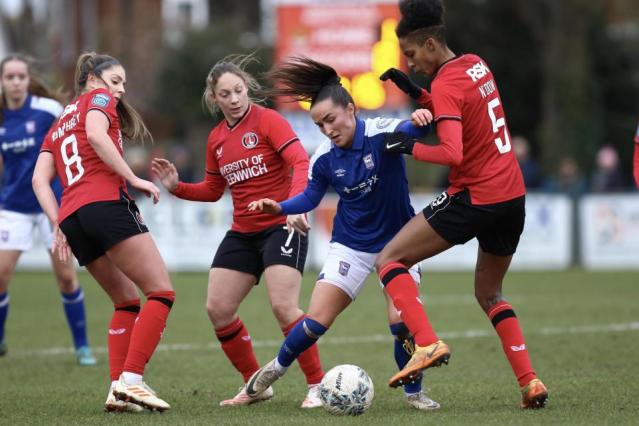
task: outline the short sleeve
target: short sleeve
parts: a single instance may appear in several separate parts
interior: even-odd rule
[[[53,126],[48,132],[46,135],[40,148],[40,152],[49,152],[53,153],[53,144],[51,136],[55,126]]]
[[[288,121],[279,113],[271,109],[265,108],[260,123],[261,130],[275,150],[279,152],[286,148],[290,144],[298,140],[299,140]]]

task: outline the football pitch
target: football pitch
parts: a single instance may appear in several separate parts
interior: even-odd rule
[[[564,272],[512,272],[506,277],[504,296],[512,303],[524,330],[533,365],[551,393],[547,409],[523,412],[517,408],[520,400],[517,385],[493,328],[474,300],[471,273],[424,273],[421,295],[434,327],[452,349],[450,365],[426,371],[425,380],[428,395],[443,405],[439,412],[420,412],[407,407],[402,390],[389,388],[385,383],[396,369],[392,355],[392,342],[387,326],[383,299],[380,288],[371,277],[363,292],[321,341],[320,350],[325,371],[336,364],[358,364],[370,374],[376,388],[372,409],[358,418],[336,418],[319,409],[309,411],[298,408],[307,391],[302,375],[296,366],[274,386],[275,396],[271,401],[247,407],[220,408],[218,402],[234,395],[242,381],[219,348],[205,312],[206,274],[172,274],[177,298],[160,347],[146,371],[146,381],[173,406],[168,413],[110,414],[102,412],[109,384],[105,333],[113,307],[88,274],[80,275],[86,295],[90,340],[100,363],[95,367],[77,367],[57,290],[51,274],[18,272],[10,286],[11,305],[6,332],[9,353],[0,360],[0,424],[87,425],[116,424],[262,424],[378,424],[382,425],[455,424],[581,424],[637,424],[639,412],[639,272],[590,272],[575,270]],[[263,364],[274,357],[283,337],[270,311],[264,286],[257,286],[239,311],[251,334],[259,361]],[[301,303],[306,308],[316,274],[306,272]]]

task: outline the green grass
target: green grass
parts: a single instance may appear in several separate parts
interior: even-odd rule
[[[567,272],[509,273],[505,285],[505,296],[512,302],[524,329],[533,364],[552,394],[547,409],[524,413],[517,408],[519,396],[516,382],[491,326],[473,299],[471,273],[428,273],[422,283],[423,298],[433,325],[454,351],[449,366],[428,371],[426,384],[430,396],[442,404],[440,412],[424,413],[407,409],[401,391],[388,388],[385,382],[395,370],[381,290],[372,278],[357,301],[341,316],[319,346],[325,368],[344,363],[358,364],[369,372],[375,384],[375,400],[369,412],[357,418],[335,418],[320,410],[304,411],[298,407],[305,394],[305,383],[297,367],[276,384],[274,400],[249,407],[221,409],[217,403],[235,393],[242,381],[218,347],[205,311],[206,274],[173,275],[177,298],[162,344],[146,371],[146,379],[174,408],[165,414],[117,415],[101,412],[108,386],[108,369],[106,353],[106,330],[112,307],[90,277],[83,274],[91,342],[98,352],[98,367],[78,368],[70,351],[70,339],[56,289],[50,273],[17,273],[10,287],[11,309],[6,332],[9,354],[0,360],[0,424],[187,424],[406,424],[634,424],[639,417],[639,361],[639,281],[637,273],[621,272],[591,273],[577,270]],[[258,359],[263,363],[274,357],[282,337],[269,309],[264,286],[260,284],[246,300],[240,312],[255,341]],[[307,304],[315,274],[307,272],[301,304]],[[610,330],[613,324],[622,325],[616,330]],[[359,344],[348,340],[361,338]]]

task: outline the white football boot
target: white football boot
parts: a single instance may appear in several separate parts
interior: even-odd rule
[[[113,393],[113,389],[111,386],[105,403],[104,408],[106,412],[122,412],[137,413],[141,412],[145,409],[138,405],[129,402],[121,401],[116,399]]]
[[[422,391],[406,396],[406,399],[409,406],[416,409],[426,411],[436,410],[440,408],[440,404],[431,399]]]
[[[307,395],[301,405],[301,408],[316,408],[322,406],[322,402],[319,396],[319,384],[315,384],[313,385],[309,385]]]
[[[255,397],[263,392],[268,388],[276,381],[286,373],[286,369],[277,368],[277,358],[275,358],[257,371],[251,376],[245,386],[247,395],[251,397]]]
[[[138,384],[130,385],[125,382],[121,375],[113,390],[114,397],[119,400],[132,403],[148,409],[161,412],[170,409],[170,405],[165,401],[157,397],[156,393],[144,382]]]

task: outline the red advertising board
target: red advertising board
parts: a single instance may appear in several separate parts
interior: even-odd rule
[[[288,56],[304,55],[334,67],[342,77],[342,84],[348,89],[355,100],[356,106],[363,109],[400,108],[408,104],[409,99],[390,82],[381,82],[378,77],[383,72],[390,67],[405,68],[405,63],[402,59],[397,38],[394,31],[399,19],[399,12],[396,2],[346,2],[327,1],[315,3],[296,4],[289,2],[277,6],[277,35],[275,57],[276,63],[285,60]],[[284,102],[279,105],[282,110],[300,110],[300,105],[296,103]]]

